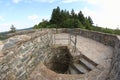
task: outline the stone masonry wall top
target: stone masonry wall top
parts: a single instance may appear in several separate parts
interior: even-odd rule
[[[120,80],[120,36],[118,35],[113,35],[99,32],[86,30],[80,29],[74,29],[75,34],[80,35],[84,37],[86,37],[92,39],[101,43],[105,45],[110,46],[114,48],[114,52],[111,64],[111,68],[109,72],[108,79],[109,80]],[[69,32],[73,29],[65,29],[61,31],[61,30],[60,28],[60,32],[64,32],[71,33]],[[59,32],[59,29],[58,30]]]
[[[31,72],[40,61],[44,60],[43,58],[47,55],[42,53],[51,53],[49,52],[51,51],[49,46],[52,42],[51,35],[50,33],[52,31],[48,29],[43,29],[43,31],[36,30],[32,33],[26,34],[27,35],[16,36],[12,37],[5,41],[5,43],[3,45],[2,51],[3,55],[4,56],[0,57],[0,80],[24,80],[28,77]],[[120,45],[120,36],[113,35],[107,34],[91,31],[86,30],[76,29],[76,34],[79,35],[90,38],[97,41],[102,43],[108,46],[110,46],[114,48],[114,54],[112,60],[111,66],[110,73],[108,76],[108,80],[120,80]],[[70,30],[72,29],[57,29],[57,30],[59,33],[64,32],[70,33]]]
[[[2,50],[3,55],[4,56],[0,57],[0,80],[26,80],[31,72],[36,66],[41,61],[43,61],[46,55],[45,54],[45,53],[49,53],[51,51],[49,46],[51,43],[51,36],[49,31],[45,30],[46,31],[37,31],[29,36],[29,34],[27,35],[19,35],[19,36],[17,35],[8,39],[4,44]]]

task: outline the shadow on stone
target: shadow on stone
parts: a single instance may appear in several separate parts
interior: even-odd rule
[[[57,73],[61,73],[63,74],[68,70],[69,66],[70,62],[71,64],[72,58],[72,57],[67,46],[58,46],[60,47],[55,47],[53,48],[53,52],[51,57],[48,61],[47,59],[47,63],[46,61],[45,64],[47,67],[48,68],[56,72]]]

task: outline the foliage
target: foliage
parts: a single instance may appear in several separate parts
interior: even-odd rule
[[[107,33],[113,34],[117,34],[120,35],[120,30],[118,29],[113,30],[113,29],[98,27],[100,26],[94,26],[93,23],[94,25],[92,18],[90,16],[86,17],[84,15],[81,10],[80,12],[79,10],[79,12],[80,13],[76,14],[73,8],[71,11],[72,12],[70,12],[66,10],[62,10],[58,7],[54,9],[53,10],[51,15],[51,19],[48,21],[43,19],[42,22],[41,21],[38,25],[34,25],[35,30],[36,29],[41,28],[79,28],[91,30],[96,31]]]
[[[118,28],[114,30],[114,34],[116,34],[120,35],[120,29]]]
[[[37,29],[40,28],[82,28],[91,29],[93,23],[91,18],[90,17],[86,18],[84,16],[82,13],[82,11],[80,11],[77,15],[73,9],[72,8],[71,12],[70,12],[66,10],[62,10],[58,7],[52,10],[54,11],[52,12],[50,21],[47,21],[45,20],[41,22],[37,25],[36,25],[33,27]]]
[[[11,25],[10,30],[11,28],[10,32],[16,32],[16,27],[15,29],[14,25]]]
[[[107,33],[120,35],[120,30],[118,29],[114,29],[104,28],[96,26],[91,30],[102,32]]]

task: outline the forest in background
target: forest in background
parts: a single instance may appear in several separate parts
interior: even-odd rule
[[[71,11],[72,12],[70,12],[66,10],[62,10],[58,7],[54,9],[53,9],[50,20],[48,21],[49,20],[44,20],[43,18],[42,22],[41,22],[38,24],[34,25],[33,29],[34,27],[34,29],[45,28],[78,28],[90,30],[102,32],[107,33],[116,34],[120,35],[120,30],[118,29],[114,29],[104,28],[97,26],[92,25],[94,24],[92,18],[89,16],[85,17],[81,10],[80,12],[79,10],[79,12],[80,13],[76,14],[73,8]]]

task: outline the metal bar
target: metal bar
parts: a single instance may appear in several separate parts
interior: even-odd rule
[[[71,37],[70,39],[71,35],[69,33],[69,35],[68,39],[69,37],[68,41],[68,45],[72,44],[71,43]]]
[[[71,42],[74,44],[75,44],[75,40],[74,42],[71,38]]]

